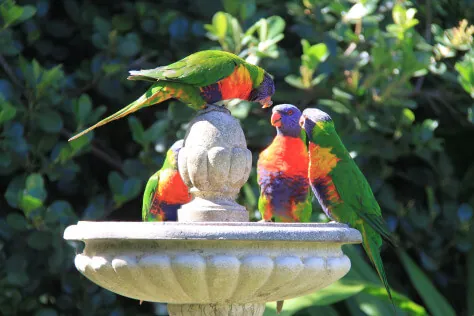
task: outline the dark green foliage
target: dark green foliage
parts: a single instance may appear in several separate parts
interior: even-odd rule
[[[7,315],[152,315],[155,306],[121,297],[100,288],[84,278],[74,268],[75,247],[62,240],[63,228],[80,220],[140,220],[141,195],[145,182],[162,164],[165,151],[175,140],[184,136],[186,124],[194,113],[185,106],[173,101],[137,112],[135,116],[114,122],[70,143],[69,137],[134,100],[146,90],[148,83],[127,81],[128,70],[166,65],[198,50],[216,48],[237,53],[251,63],[257,63],[275,76],[276,90],[275,103],[292,103],[301,107],[318,106],[332,115],[341,137],[368,179],[383,210],[383,215],[400,243],[400,250],[386,249],[382,254],[399,315],[474,315],[474,235],[473,231],[474,181],[474,57],[473,40],[474,4],[468,0],[387,1],[316,0],[103,1],[0,0],[0,185],[2,192],[0,226],[0,311]],[[357,247],[346,247],[354,267],[347,277],[323,291],[287,303],[288,315],[387,315],[393,310],[374,271]],[[230,109],[241,121],[254,157],[268,144],[275,133],[269,123],[269,112],[250,102],[231,102]],[[254,172],[238,198],[254,215],[256,208],[258,190]],[[318,222],[325,219],[317,210],[312,218]],[[271,303],[267,312],[272,314],[275,304]]]

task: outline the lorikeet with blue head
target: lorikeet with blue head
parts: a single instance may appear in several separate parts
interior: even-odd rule
[[[188,105],[193,109],[198,110],[205,108],[207,104],[214,104],[221,101],[237,98],[261,103],[264,108],[272,105],[271,98],[275,91],[273,79],[266,71],[259,67],[248,63],[241,58],[231,53],[215,50],[205,50],[190,55],[172,64],[147,70],[131,71],[128,80],[142,80],[154,82],[152,86],[138,99],[110,116],[71,138],[71,141],[98,127],[128,115],[144,107],[156,104],[172,98],[176,99]]]
[[[260,187],[260,195],[258,207],[264,221],[290,222],[309,222],[311,215],[311,194],[308,181],[308,153],[305,141],[305,134],[298,124],[302,112],[295,106],[288,104],[282,104],[272,108],[271,124],[276,128],[277,134],[270,145],[260,154],[257,166],[258,183]]]
[[[188,188],[184,183],[178,171],[178,153],[183,146],[184,140],[179,140],[172,145],[167,152],[163,167],[158,171],[148,180],[143,198],[142,215],[143,221],[177,221],[177,211],[182,205],[191,201],[191,196]]]
[[[344,223],[359,230],[363,239],[363,246],[368,256],[375,267],[377,272],[387,291],[389,297],[393,304],[392,296],[380,254],[383,238],[395,247],[395,243],[383,220],[380,207],[376,200],[368,182],[342,142],[337,133],[332,119],[328,114],[320,110],[311,108],[304,110],[299,122],[301,127],[306,131],[309,142],[309,181],[312,189],[324,211],[328,217],[338,222]]]

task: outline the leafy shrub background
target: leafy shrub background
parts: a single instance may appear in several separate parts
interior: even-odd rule
[[[474,197],[474,59],[473,36],[474,4],[468,0],[383,1],[307,0],[270,1],[266,0],[122,1],[23,1],[1,0],[0,8],[0,185],[4,199],[0,200],[0,312],[6,315],[159,315],[162,305],[146,303],[142,305],[99,288],[80,275],[73,267],[74,248],[62,239],[63,228],[80,220],[140,220],[141,193],[149,176],[162,165],[164,151],[174,140],[183,136],[192,111],[174,101],[141,111],[134,116],[115,122],[71,143],[66,143],[69,136],[137,98],[147,87],[146,83],[127,81],[127,70],[167,64],[198,50],[216,48],[232,51],[265,68],[275,76],[277,88],[275,102],[296,104],[302,108],[316,105],[333,114],[341,136],[368,178],[391,229],[400,240],[400,250],[386,249],[383,254],[389,280],[395,291],[398,315],[474,315],[474,233],[472,229]],[[285,315],[389,315],[391,308],[376,276],[358,247],[347,247],[354,266],[348,276],[326,290],[285,303]],[[275,132],[269,124],[269,112],[249,102],[233,102],[228,106],[241,121],[254,156],[269,143]],[[258,191],[254,174],[238,199],[252,211],[256,209]],[[313,220],[324,221],[317,209]],[[273,314],[274,304],[269,304],[267,314]]]

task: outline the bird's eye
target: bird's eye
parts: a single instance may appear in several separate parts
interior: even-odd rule
[[[292,109],[291,111],[290,109],[287,113],[288,115],[292,115],[293,113]]]

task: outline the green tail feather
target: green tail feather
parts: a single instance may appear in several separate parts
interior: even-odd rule
[[[194,109],[198,110],[206,104],[205,100],[200,96],[199,89],[193,86],[189,85],[172,82],[161,81],[152,85],[140,98],[113,114],[69,139],[71,141],[103,125],[126,116],[144,107],[159,103],[167,100],[171,98],[176,98],[190,106]]]
[[[169,95],[165,95],[161,98],[159,94],[163,94],[163,89],[165,85],[158,83],[156,83],[149,88],[140,98],[108,117],[102,120],[78,134],[69,139],[69,142],[93,130],[114,120],[119,119],[140,109],[143,107],[147,106],[164,101],[172,97]]]
[[[369,258],[373,264],[376,270],[378,275],[385,287],[389,298],[395,311],[395,306],[388,281],[380,254],[380,250],[382,242],[382,239],[368,224],[364,223],[357,227],[361,233],[363,238],[363,246]]]

